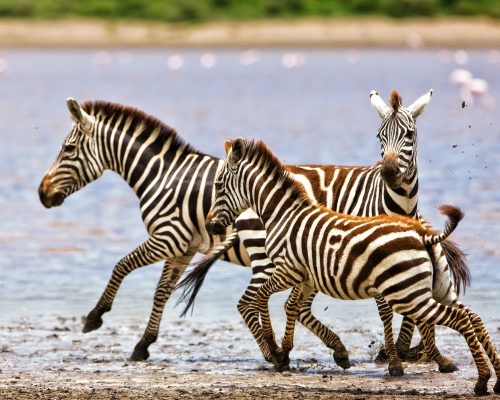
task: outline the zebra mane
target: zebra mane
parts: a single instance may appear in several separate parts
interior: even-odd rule
[[[397,112],[398,110],[402,105],[402,99],[398,92],[395,90],[393,90],[391,94],[390,100],[390,104],[393,109],[394,112]]]
[[[82,109],[89,114],[95,116],[100,114],[105,116],[107,118],[112,118],[119,114],[124,114],[128,117],[132,118],[130,128],[133,129],[141,123],[145,124],[153,129],[160,128],[160,137],[164,138],[165,141],[172,137],[171,146],[172,149],[176,149],[183,150],[190,153],[203,154],[196,150],[189,144],[182,139],[174,128],[170,127],[159,119],[136,108],[116,103],[99,100],[94,101],[88,101],[82,104]]]
[[[267,175],[274,175],[278,183],[281,184],[284,188],[289,190],[292,199],[299,200],[312,204],[311,200],[301,185],[294,180],[282,162],[276,157],[265,143],[261,140],[246,140],[247,146],[245,157],[246,158],[259,164],[267,171]]]

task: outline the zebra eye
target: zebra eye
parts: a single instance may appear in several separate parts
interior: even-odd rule
[[[406,138],[411,138],[413,137],[414,131],[412,130],[408,130],[405,135]]]
[[[223,189],[223,183],[220,181],[216,181],[214,184],[216,190],[219,191]]]
[[[65,152],[70,153],[72,153],[76,150],[77,146],[73,144],[65,144],[63,148]]]

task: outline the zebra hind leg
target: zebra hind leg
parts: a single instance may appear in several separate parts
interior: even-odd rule
[[[149,346],[154,343],[157,339],[162,316],[165,305],[175,288],[176,284],[194,255],[194,251],[182,257],[178,257],[174,259],[166,260],[162,272],[161,276],[156,287],[151,314],[145,331],[141,339],[136,345],[130,358],[131,361],[143,361],[149,359]]]
[[[484,395],[488,394],[487,383],[491,376],[491,372],[482,351],[481,345],[476,335],[474,327],[466,310],[459,308],[455,308],[442,304],[438,303],[433,299],[429,298],[426,304],[420,307],[418,311],[413,315],[409,315],[410,318],[424,322],[430,325],[442,325],[447,326],[459,332],[465,339],[468,345],[477,368],[478,372],[478,378],[474,389],[475,395]],[[430,340],[427,334],[424,338],[426,344],[426,348],[433,348],[433,344]],[[404,314],[404,310],[400,307],[400,311]],[[394,307],[398,312],[398,306]]]
[[[494,386],[494,394],[500,394],[500,359],[498,353],[492,343],[488,332],[485,327],[483,322],[481,318],[475,313],[462,304],[458,306],[463,309],[467,312],[472,323],[477,337],[490,360],[494,369],[497,380]]]
[[[404,370],[401,361],[398,356],[393,337],[392,326],[393,312],[392,310],[386,301],[382,296],[378,295],[375,298],[378,309],[379,315],[382,321],[384,326],[385,346],[385,350],[389,358],[389,364],[388,368],[390,376],[400,376],[404,375]]]
[[[427,355],[429,359],[435,361],[438,365],[439,371],[442,373],[451,373],[456,371],[459,369],[457,367],[451,359],[447,357],[442,355],[438,349],[435,344],[435,325],[431,325],[424,323],[419,323],[418,328],[422,337],[422,342],[425,342],[424,350]]]
[[[343,369],[347,369],[351,366],[349,358],[349,354],[345,346],[342,342],[338,335],[337,335],[317,319],[315,317],[312,313],[312,303],[318,291],[314,290],[303,302],[298,315],[298,321],[319,338],[320,338],[327,347],[333,350],[333,357],[336,364]]]

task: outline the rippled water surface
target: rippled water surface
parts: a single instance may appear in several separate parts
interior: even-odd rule
[[[386,100],[392,88],[398,88],[406,105],[431,88],[435,90],[430,106],[417,122],[419,137],[420,208],[424,215],[438,227],[443,226],[434,206],[444,203],[458,204],[467,214],[453,237],[469,255],[473,284],[464,298],[496,329],[500,316],[500,142],[500,65],[489,63],[486,51],[471,51],[467,68],[476,76],[486,79],[498,108],[489,109],[469,104],[462,108],[458,90],[449,83],[449,73],[457,67],[454,63],[442,63],[436,51],[417,52],[374,50],[360,51],[357,62],[344,51],[304,51],[305,64],[298,68],[284,68],[282,61],[286,51],[276,50],[261,51],[255,64],[242,65],[239,50],[216,51],[216,65],[204,69],[200,64],[201,51],[174,51],[183,57],[182,69],[174,70],[167,68],[167,58],[174,53],[168,50],[114,51],[96,56],[95,51],[60,51],[4,50],[0,55],[9,65],[0,78],[0,199],[1,203],[0,240],[0,323],[27,317],[51,316],[80,317],[93,307],[105,285],[116,262],[146,238],[135,195],[119,177],[110,173],[70,197],[61,208],[46,210],[38,201],[37,188],[42,176],[54,158],[71,124],[64,100],[71,96],[78,100],[103,99],[132,105],[156,116],[177,129],[183,138],[199,150],[221,157],[223,140],[230,136],[262,137],[280,158],[289,163],[326,163],[370,166],[379,160],[379,146],[375,136],[381,120],[370,105],[368,93],[376,88]],[[235,305],[250,277],[248,269],[220,262],[211,272],[190,321],[241,321]],[[106,324],[146,323],[161,265],[155,265],[134,272],[125,281],[118,294],[113,311],[106,318]],[[372,301],[342,302],[320,297],[315,306],[319,316],[330,325],[351,324],[353,329],[372,324],[375,331],[382,330]],[[178,319],[178,312],[170,301],[161,330],[167,333],[169,321]],[[275,315],[282,315],[280,296],[273,301]]]

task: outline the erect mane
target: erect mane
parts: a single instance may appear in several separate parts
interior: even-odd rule
[[[299,199],[308,203],[312,204],[310,199],[300,184],[299,184],[293,179],[283,163],[276,157],[265,143],[261,140],[251,140],[246,142],[247,146],[245,157],[253,161],[261,164],[268,172],[268,174],[275,174],[277,181],[281,183],[283,187],[290,190],[291,197],[294,199]]]
[[[180,149],[190,153],[203,154],[196,150],[179,136],[175,129],[167,125],[159,119],[136,108],[116,103],[98,100],[93,101],[87,101],[81,105],[82,109],[90,115],[94,116],[103,115],[107,118],[110,118],[118,114],[123,114],[130,118],[131,118],[131,129],[142,123],[153,129],[159,128],[160,134],[158,135],[166,140],[172,138],[170,146],[174,149]]]
[[[390,100],[390,104],[394,112],[398,111],[398,110],[402,105],[402,99],[398,92],[395,90],[393,90],[391,94]]]

